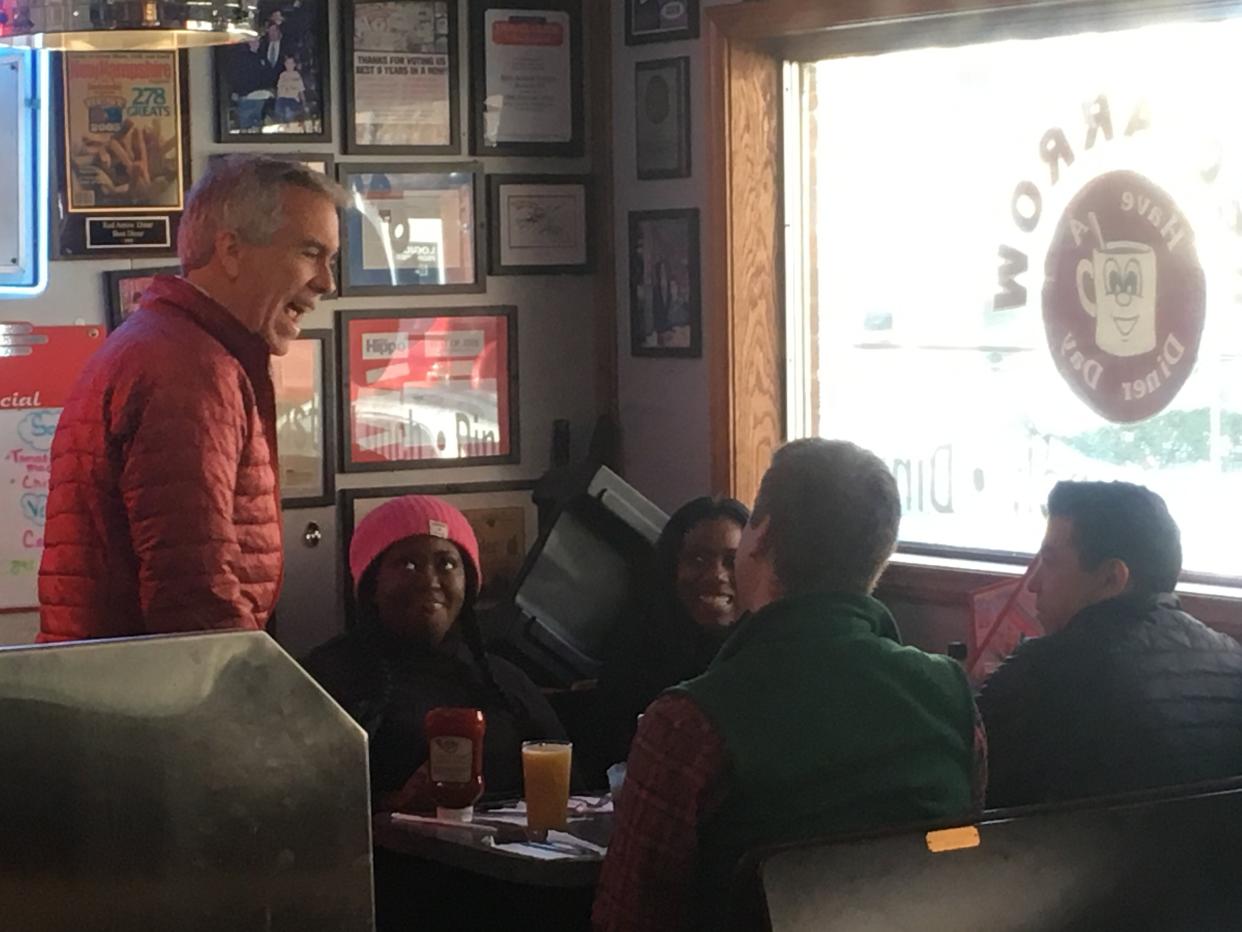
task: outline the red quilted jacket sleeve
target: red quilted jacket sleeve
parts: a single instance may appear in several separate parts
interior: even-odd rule
[[[223,380],[146,394],[123,453],[120,490],[129,519],[133,551],[137,561],[139,600],[149,634],[221,628],[262,628],[251,604],[244,598],[238,572],[241,560],[234,496],[249,429],[243,393],[247,388],[237,381]]]

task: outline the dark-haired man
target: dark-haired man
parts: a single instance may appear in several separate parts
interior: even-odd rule
[[[989,741],[989,807],[1001,807],[1078,798],[1242,774],[1242,646],[1181,611],[1173,592],[1181,569],[1180,533],[1162,498],[1144,487],[1120,482],[1060,482],[1049,496],[1047,532],[1030,586],[1046,636],[1024,643],[987,681],[978,699]]]
[[[737,599],[751,614],[740,622],[705,674],[668,691],[647,709],[631,749],[614,835],[603,869],[593,919],[600,932],[724,928],[732,874],[741,855],[763,845],[968,813],[978,799],[984,772],[975,712],[963,673],[953,661],[901,646],[891,614],[870,594],[894,548],[900,515],[898,491],[891,475],[876,455],[846,442],[811,439],[789,443],[777,452],[761,484],[750,524],[745,528],[735,562]]]

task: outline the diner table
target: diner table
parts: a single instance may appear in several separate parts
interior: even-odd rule
[[[550,831],[545,839],[529,836],[525,829],[525,811],[520,801],[477,806],[471,830],[382,811],[373,817],[377,922],[379,930],[416,927],[427,932],[452,932],[457,929],[503,928],[507,932],[526,929],[589,930],[590,906],[614,822],[611,802],[605,797],[573,797],[564,832]],[[484,838],[481,831],[493,828],[496,834]]]

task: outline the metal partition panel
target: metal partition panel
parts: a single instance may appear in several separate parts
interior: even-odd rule
[[[1173,797],[1168,790],[1144,798],[1075,805],[1067,808],[987,813],[978,827],[978,842],[935,852],[923,831],[791,846],[763,858],[760,871],[772,932],[879,932],[984,930],[1002,932],[1196,932],[1242,928],[1242,848],[1236,841],[1242,816],[1242,782],[1234,781],[1232,789]]]
[[[0,927],[27,932],[140,929],[248,932],[252,930],[369,930],[374,926],[366,739],[361,729],[264,633],[226,632],[0,649]]]

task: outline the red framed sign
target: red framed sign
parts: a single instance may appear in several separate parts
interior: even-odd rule
[[[344,390],[342,399],[343,471],[370,471],[442,466],[517,463],[518,455],[516,308],[508,306],[398,311],[372,310],[341,312],[339,325]]]
[[[994,583],[971,591],[968,595],[972,621],[966,670],[973,686],[981,685],[1002,662],[1027,638],[1045,634],[1037,616],[1034,594],[1029,590],[1029,584],[1038,566],[1038,557],[1029,564],[1023,576]]]

